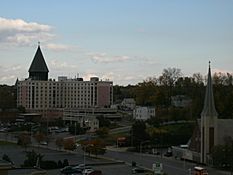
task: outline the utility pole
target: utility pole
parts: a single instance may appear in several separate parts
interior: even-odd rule
[[[231,140],[231,175],[233,175],[233,140]]]
[[[76,143],[76,120],[75,122],[75,145]]]

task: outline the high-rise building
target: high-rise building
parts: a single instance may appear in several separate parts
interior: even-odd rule
[[[98,77],[91,77],[89,81],[85,81],[81,78],[74,78],[70,79],[64,76],[58,77],[58,81],[52,79],[48,79],[48,73],[49,71],[39,45],[29,70],[29,78],[17,82],[17,106],[21,106],[25,107],[28,112],[35,112],[40,113],[44,116],[61,117],[63,109],[72,108],[86,108],[107,107],[111,106],[113,102],[113,81],[100,81]]]

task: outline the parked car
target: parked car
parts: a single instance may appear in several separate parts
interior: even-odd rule
[[[93,168],[89,166],[85,166],[84,164],[80,164],[73,167],[74,168],[84,170],[84,168],[87,169],[91,169]]]
[[[173,155],[172,152],[167,152],[164,154],[165,155],[163,156],[170,157]]]
[[[78,174],[82,174],[82,170],[75,168],[71,166],[67,166],[61,169],[60,170],[61,173],[66,174],[76,174],[74,173]]]
[[[44,141],[42,141],[41,140],[40,145],[48,145],[48,142]]]
[[[132,174],[141,173],[147,172],[146,171],[146,170],[142,168],[137,167],[132,169]]]
[[[91,172],[87,175],[102,175],[102,171],[100,170],[95,170]]]
[[[82,175],[88,175],[95,170],[91,169],[87,169],[85,168],[82,173],[84,174]]]

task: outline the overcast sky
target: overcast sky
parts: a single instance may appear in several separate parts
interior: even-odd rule
[[[38,1],[30,0],[6,0],[1,2],[0,7],[0,84],[14,84],[17,77],[23,79],[28,77],[28,70],[37,48],[38,41],[40,41],[41,48],[49,69],[49,78],[56,78],[60,75],[65,75],[69,77],[74,77],[78,74],[86,80],[91,76],[97,76],[103,80],[108,79],[119,85],[137,84],[149,77],[161,75],[164,68],[173,67],[180,68],[184,75],[190,76],[194,73],[199,72],[204,75],[207,73],[208,61],[212,62],[212,67],[213,71],[233,72],[233,0],[227,0],[107,0],[42,0]]]

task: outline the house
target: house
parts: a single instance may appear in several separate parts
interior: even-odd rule
[[[133,118],[136,120],[141,120],[145,121],[153,117],[155,117],[155,107],[146,107],[138,106],[134,109],[133,114]]]
[[[135,109],[136,105],[136,103],[134,99],[132,98],[127,98],[123,99],[123,101],[121,103],[121,107],[125,108],[126,109],[132,110]]]
[[[175,95],[177,96],[172,96],[171,99],[172,106],[177,107],[181,107],[181,108],[189,106],[192,102],[192,100],[188,97],[184,95]]]

